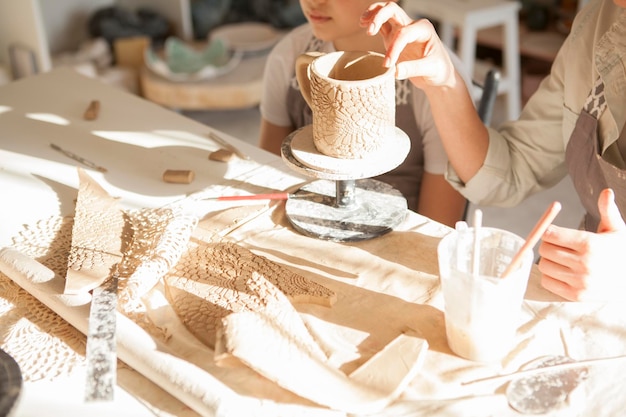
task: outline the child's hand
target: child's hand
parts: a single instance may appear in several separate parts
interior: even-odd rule
[[[410,78],[413,84],[420,88],[451,86],[455,84],[455,70],[447,50],[439,38],[431,22],[425,19],[414,21],[394,2],[379,2],[371,5],[361,17],[361,26],[366,27],[369,35],[379,34],[383,37],[387,52],[386,66],[396,66],[396,78],[401,79]]]

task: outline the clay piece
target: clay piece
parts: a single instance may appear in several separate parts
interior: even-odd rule
[[[194,181],[195,175],[194,171],[190,170],[173,170],[169,169],[164,172],[162,177],[164,182],[170,183],[185,184],[189,184]]]
[[[338,369],[312,355],[298,343],[291,333],[286,332],[260,311],[245,311],[231,314],[223,319],[223,329],[218,340],[218,347],[220,351],[228,352],[259,373],[284,388],[316,403],[333,409],[359,415],[371,414],[382,410],[399,396],[412,378],[416,376],[428,346],[426,341],[419,338],[402,335],[372,359],[354,372],[354,377],[348,377]]]
[[[87,108],[84,113],[83,118],[86,120],[91,121],[97,119],[99,114],[100,108],[100,102],[97,100],[92,100]]]
[[[128,220],[132,233],[132,239],[127,241],[124,250],[124,258],[120,265],[120,275],[125,278],[120,282],[119,295],[119,304],[126,313],[141,307],[140,298],[152,289],[178,261],[187,248],[192,233],[197,224],[197,217],[185,214],[181,208],[172,206],[154,209],[141,209],[127,212]]]
[[[428,347],[426,340],[408,335],[400,335],[349,376],[330,364],[326,354],[308,330],[292,302],[306,302],[330,306],[336,300],[333,292],[235,243],[227,242],[208,243],[192,239],[189,251],[184,254],[178,263],[164,278],[166,298],[190,332],[206,345],[213,348],[215,361],[222,366],[244,365],[289,391],[323,406],[352,413],[369,413],[381,410],[398,397],[418,372]]]
[[[335,300],[334,292],[285,268],[234,243],[226,242],[212,244],[200,242],[190,248],[164,278],[166,297],[190,332],[209,347],[215,348],[216,334],[223,318],[234,312],[247,311],[257,311],[261,312],[295,338],[310,351],[321,357],[321,351],[308,333],[291,302],[305,302],[331,306]]]
[[[69,294],[76,294],[92,290],[102,284],[122,258],[122,248],[126,224],[123,211],[118,207],[117,199],[112,197],[94,180],[82,169],[78,167],[79,188],[72,233],[72,239],[68,262],[64,293]]]
[[[218,150],[210,153],[209,155],[209,159],[212,160],[222,162],[227,162],[231,160],[235,157],[235,153],[229,150],[224,149],[220,149]]]

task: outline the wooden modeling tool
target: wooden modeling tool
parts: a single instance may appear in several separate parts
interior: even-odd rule
[[[516,268],[517,268],[523,257],[525,251],[532,249],[543,235],[548,227],[552,222],[561,209],[561,204],[555,200],[548,208],[529,234],[525,242],[516,254],[511,262],[503,273],[501,278],[505,278]]]

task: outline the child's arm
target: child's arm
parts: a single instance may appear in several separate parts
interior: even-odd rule
[[[443,175],[435,174],[424,172],[422,179],[418,207],[418,213],[454,228],[457,221],[462,220],[462,218],[466,203],[466,199],[454,189],[447,181]]]
[[[260,130],[259,147],[280,156],[281,154],[281,145],[283,141],[294,129],[290,126],[281,126],[275,125],[262,118],[261,121]]]

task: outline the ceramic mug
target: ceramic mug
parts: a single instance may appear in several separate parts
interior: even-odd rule
[[[386,139],[395,134],[395,78],[393,69],[384,67],[384,55],[373,52],[349,51],[326,53],[311,52],[300,55],[296,60],[296,75],[302,95],[311,108],[313,114],[312,131],[314,145],[319,152],[328,156],[345,159],[361,159],[381,149]]]

